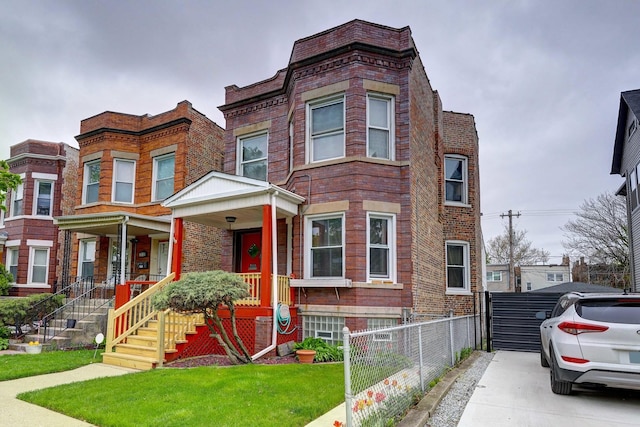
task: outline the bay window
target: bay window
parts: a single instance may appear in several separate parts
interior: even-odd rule
[[[310,156],[309,161],[314,162],[337,158],[345,156],[345,119],[344,96],[340,96],[312,102],[307,105],[307,139]]]
[[[99,189],[100,171],[101,167],[99,159],[95,161],[87,162],[84,166],[83,204],[98,202]]]
[[[175,160],[175,153],[165,155],[154,158],[153,170],[152,201],[160,201],[165,199],[174,193]]]
[[[133,203],[135,167],[135,161],[120,159],[115,159],[114,163],[112,197],[112,202]]]
[[[268,149],[268,133],[262,131],[262,133],[246,136],[239,138],[238,143],[239,175],[264,181],[267,181]]]
[[[306,276],[312,278],[339,278],[344,277],[344,214],[333,214],[324,216],[308,217],[306,221],[307,227],[305,240],[308,244],[309,256],[308,274]]]
[[[394,147],[393,140],[394,117],[393,110],[393,98],[386,96],[374,94],[367,94],[367,156],[374,158],[388,159],[392,160]]]

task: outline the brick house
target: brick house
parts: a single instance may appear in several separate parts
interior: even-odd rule
[[[11,172],[21,175],[22,183],[15,191],[10,191],[7,196],[7,211],[0,213],[0,250],[2,250],[2,262],[13,275],[15,282],[10,290],[10,296],[25,296],[35,293],[52,292],[55,288],[58,277],[61,254],[58,249],[61,237],[54,223],[54,217],[71,213],[72,209],[65,194],[73,194],[77,187],[75,176],[78,160],[78,150],[64,143],[49,142],[30,139],[10,147],[10,157],[7,161]]]
[[[301,333],[299,337],[318,336],[332,343],[340,342],[342,328],[358,329],[396,324],[413,316],[447,316],[451,311],[458,315],[473,313],[473,292],[482,288],[478,140],[473,115],[443,111],[439,95],[431,86],[408,27],[398,29],[356,20],[294,42],[289,64],[271,78],[241,88],[234,85],[226,87],[226,103],[220,107],[227,121],[224,137],[224,172],[212,172],[165,200],[162,205],[172,210],[176,245],[172,253],[180,253],[182,228],[194,222],[223,229],[221,268],[258,277],[251,291],[261,310],[253,313],[259,323],[255,331],[274,329],[275,307],[286,295]],[[256,336],[256,351],[267,346],[269,339]],[[278,334],[277,341],[289,339]]]
[[[625,181],[617,194],[626,197],[628,225],[631,280],[631,288],[633,292],[637,292],[639,288],[638,283],[640,275],[640,195],[638,190],[640,180],[639,176],[640,172],[640,134],[638,130],[640,117],[640,89],[621,92],[611,171],[611,174],[619,174]]]
[[[65,285],[87,277],[96,282],[111,285],[133,279],[154,281],[168,275],[168,242],[171,223],[170,210],[160,205],[163,200],[208,172],[222,167],[222,141],[223,129],[194,108],[188,101],[182,101],[173,109],[157,115],[133,115],[107,111],[81,121],[80,133],[76,138],[80,148],[75,180],[78,184],[71,211],[55,218],[55,223],[65,235],[63,250],[68,255],[63,259],[61,277]],[[217,268],[220,262],[220,232],[201,225],[189,223],[184,232],[190,244],[185,245],[182,268],[191,271],[207,270]]]

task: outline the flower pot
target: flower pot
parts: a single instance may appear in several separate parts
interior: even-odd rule
[[[304,363],[308,364],[313,363],[313,362],[316,352],[315,350],[308,350],[302,349],[296,351],[296,354],[300,362],[300,363]]]
[[[37,354],[41,353],[42,349],[42,345],[40,344],[38,345],[31,345],[25,346],[25,352],[29,354]]]

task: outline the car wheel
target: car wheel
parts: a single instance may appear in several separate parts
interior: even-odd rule
[[[541,342],[540,347],[540,362],[541,366],[547,368],[550,366],[548,361],[545,355],[543,347]]]
[[[572,382],[562,381],[558,380],[557,370],[559,369],[556,362],[553,349],[550,345],[550,355],[551,361],[550,378],[551,388],[553,393],[561,395],[570,395],[572,390]]]

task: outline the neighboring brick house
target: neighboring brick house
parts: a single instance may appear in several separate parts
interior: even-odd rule
[[[81,121],[80,135],[76,137],[79,147],[79,164],[75,178],[78,183],[72,211],[56,218],[55,222],[65,233],[64,252],[70,255],[63,260],[62,280],[66,286],[81,278],[92,277],[96,282],[119,283],[139,277],[149,280],[160,279],[168,274],[170,210],[161,206],[163,200],[208,172],[222,167],[223,151],[222,147],[223,129],[194,108],[188,101],[181,101],[174,109],[154,116],[146,115],[139,116],[108,111]],[[189,224],[185,231],[189,243],[184,248],[183,268],[188,271],[211,270],[220,266],[220,231],[201,225]]]
[[[54,217],[71,213],[72,211],[67,195],[75,193],[77,186],[76,173],[78,161],[78,149],[63,143],[40,141],[30,139],[10,147],[10,157],[7,161],[10,166],[10,172],[21,175],[22,182],[17,189],[7,194],[7,211],[0,214],[0,231],[3,241],[2,261],[13,276],[15,282],[9,291],[11,296],[26,296],[30,294],[54,291],[59,275],[60,256],[59,247],[61,236],[54,224]]]
[[[631,279],[631,290],[636,293],[640,288],[637,284],[640,280],[640,195],[638,190],[640,181],[640,131],[638,131],[640,116],[640,89],[626,91],[621,93],[611,170],[611,174],[618,174],[626,180],[623,186],[619,189],[618,194],[626,197],[628,224]]]
[[[319,336],[333,343],[341,341],[342,328],[360,329],[396,324],[415,315],[440,317],[473,313],[473,293],[482,287],[478,140],[473,115],[443,111],[438,93],[432,89],[408,27],[398,29],[356,20],[295,42],[288,66],[269,79],[241,88],[234,85],[226,87],[226,102],[220,108],[226,119],[224,173],[213,172],[166,200],[164,205],[172,209],[177,226],[193,222],[206,223],[227,230],[223,240],[222,267],[231,271],[262,274],[259,297],[263,316],[272,315],[276,304],[270,298],[277,285],[268,283],[271,271],[292,278],[293,307],[301,317],[302,336]]]

